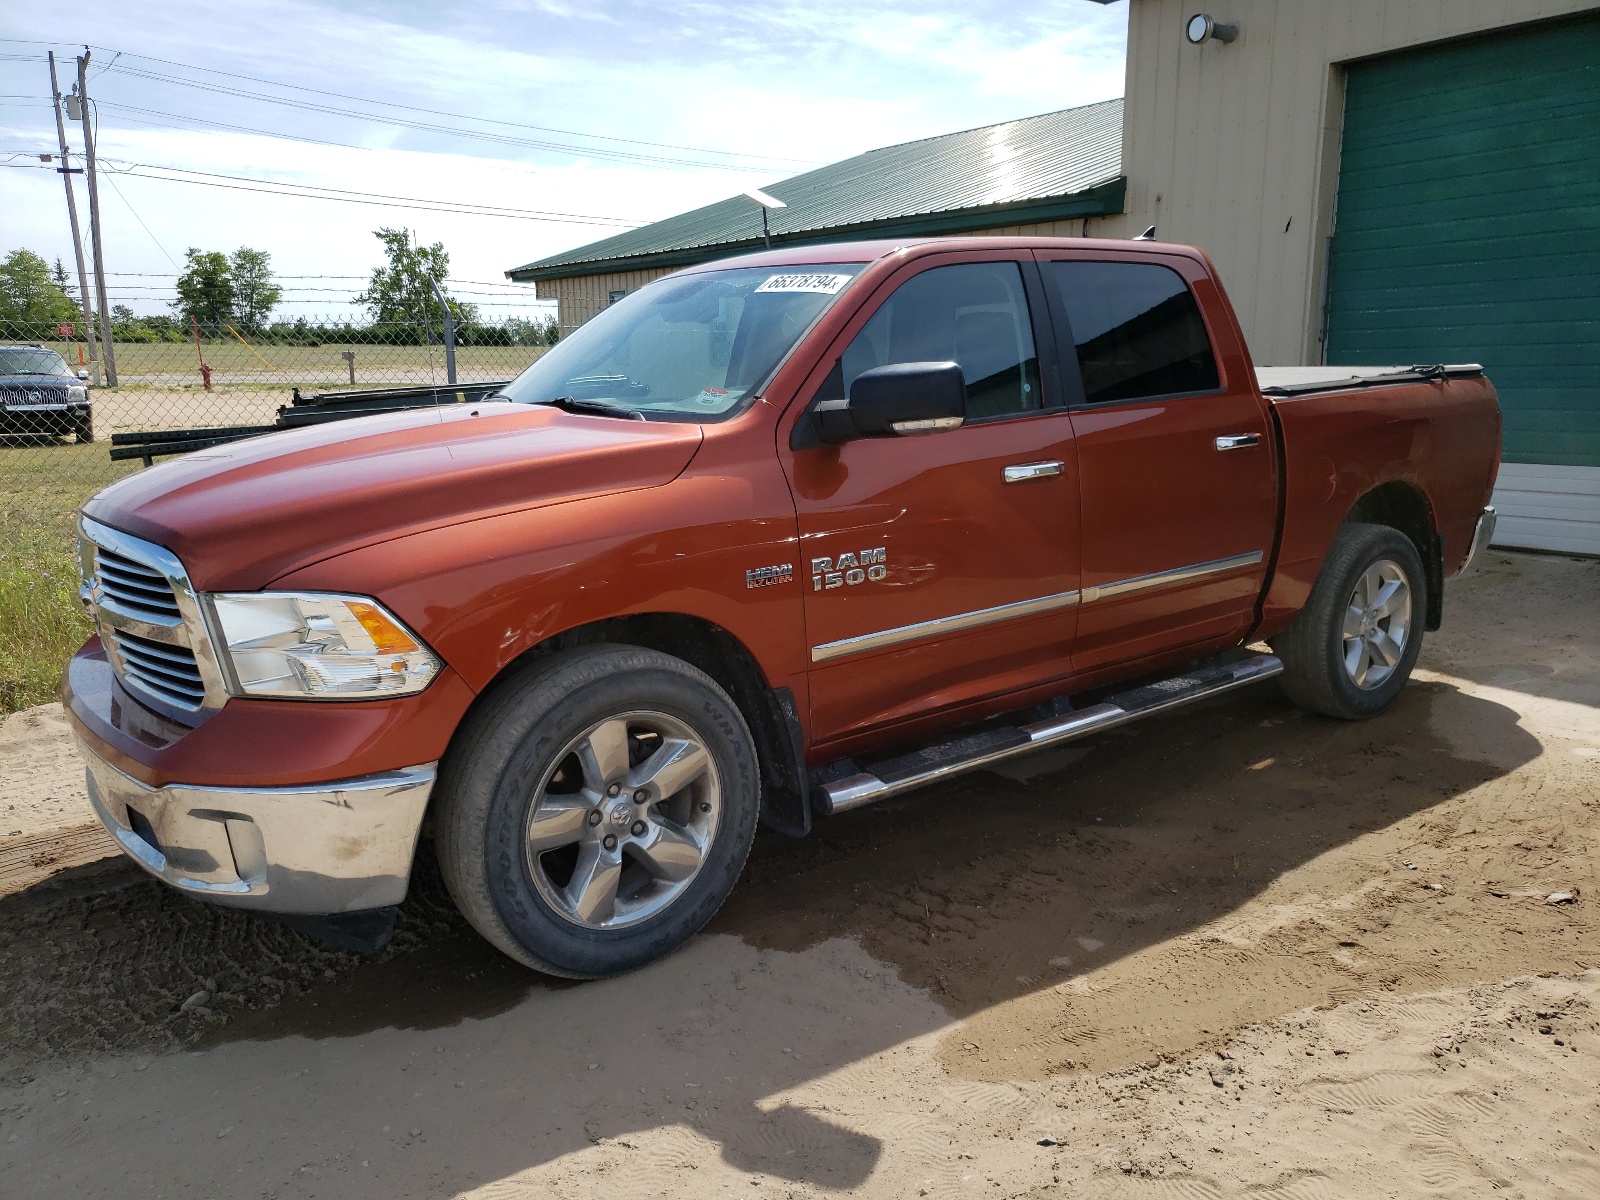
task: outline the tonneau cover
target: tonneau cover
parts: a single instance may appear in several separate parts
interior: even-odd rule
[[[1256,369],[1258,385],[1264,395],[1285,397],[1320,392],[1347,390],[1444,378],[1481,375],[1483,370],[1480,364],[1441,364],[1402,366],[1312,366],[1260,367]]]

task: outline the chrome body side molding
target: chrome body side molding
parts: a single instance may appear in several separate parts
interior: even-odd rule
[[[1088,708],[1040,722],[936,746],[835,781],[818,784],[814,791],[817,806],[826,816],[847,811],[1024,754],[1064,744],[1096,732],[1220,694],[1282,673],[1283,663],[1273,655],[1261,654],[1130,690]]]
[[[925,621],[825,643],[812,647],[810,656],[812,663],[821,663],[847,656],[1014,619],[1112,598],[1128,593],[1171,585],[1260,564],[1264,557],[1262,550],[1123,580],[1078,591],[1070,591]]]
[[[1073,606],[1079,603],[1079,593],[1075,590],[1024,601],[1017,602],[926,621],[822,644],[811,648],[811,662],[818,663],[867,651]]]
[[[1130,593],[1189,581],[1211,575],[1225,573],[1261,563],[1264,557],[1262,550],[1126,579],[1103,585],[1083,589],[1082,600],[1085,604]]]

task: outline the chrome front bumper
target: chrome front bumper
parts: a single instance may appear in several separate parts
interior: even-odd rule
[[[1483,510],[1479,517],[1467,555],[1460,568],[1463,572],[1469,569],[1489,545],[1495,531],[1497,520],[1497,509],[1492,505],[1487,505]]]
[[[176,784],[154,789],[115,769],[79,738],[78,747],[86,763],[87,791],[97,815],[125,853],[142,867],[187,894],[216,903],[274,913],[327,915],[397,905],[405,896],[424,810],[436,777],[435,763],[360,778],[291,788],[231,788]]]

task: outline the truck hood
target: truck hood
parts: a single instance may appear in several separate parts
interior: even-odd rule
[[[644,422],[566,413],[546,406],[488,402],[354,419],[251,439],[201,452],[136,473],[99,493],[84,506],[86,516],[164,546],[179,556],[200,590],[253,590],[324,558],[401,536],[496,514],[665,484],[682,472],[702,442],[697,424]]]

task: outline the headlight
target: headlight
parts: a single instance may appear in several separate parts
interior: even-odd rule
[[[69,403],[83,403],[87,401],[88,397],[87,388],[80,385],[74,385],[67,388],[67,397]]]
[[[266,592],[238,594],[213,594],[210,598],[241,695],[325,699],[357,699],[411,694],[423,690],[440,670],[440,662],[409,630],[371,598],[350,595]]]

